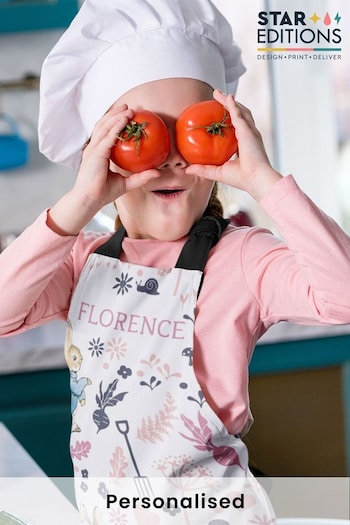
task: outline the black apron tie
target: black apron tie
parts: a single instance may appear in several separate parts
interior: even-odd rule
[[[221,218],[215,218],[211,216],[203,216],[192,228],[189,234],[189,238],[184,245],[175,267],[187,269],[203,271],[211,248],[217,243],[222,233],[228,224],[228,220]]]

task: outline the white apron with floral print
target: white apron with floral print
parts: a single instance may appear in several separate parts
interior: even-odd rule
[[[193,338],[196,301],[202,275],[200,271],[179,268],[159,269],[122,262],[115,257],[93,253],[88,259],[73,297],[69,314],[65,353],[71,373],[72,413],[71,454],[74,467],[77,504],[85,523],[111,525],[212,525],[243,524],[270,525],[275,522],[273,512],[262,488],[249,471],[247,451],[239,436],[231,436],[204,398],[193,368]]]

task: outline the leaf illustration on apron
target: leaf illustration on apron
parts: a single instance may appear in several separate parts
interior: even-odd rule
[[[72,459],[75,458],[80,461],[83,458],[87,458],[91,449],[91,443],[88,441],[77,441],[74,447],[71,444],[70,450]]]
[[[154,376],[153,375],[150,379],[149,383],[145,382],[147,381],[142,380],[140,383],[141,386],[146,386],[150,388],[150,390],[155,390],[153,389],[160,385],[161,385],[161,380],[156,380],[158,379]]]
[[[206,401],[206,400],[202,391],[200,389],[198,392],[198,399],[197,399],[192,396],[188,396],[187,398],[188,400],[196,403],[201,407],[203,406]]]
[[[112,471],[109,473],[111,478],[112,477],[125,477],[125,469],[126,469],[128,465],[123,449],[119,446],[117,446],[109,462],[111,467],[112,467]]]
[[[125,396],[128,392],[122,392],[116,395],[114,395],[119,379],[116,379],[110,383],[104,393],[102,390],[102,380],[100,383],[99,390],[99,394],[96,395],[96,401],[99,408],[95,410],[92,416],[94,422],[98,428],[98,432],[108,427],[110,423],[109,418],[105,411],[107,407],[113,407],[119,402],[123,400]]]
[[[240,463],[238,454],[234,448],[229,446],[217,446],[212,443],[212,433],[207,423],[207,420],[198,411],[198,419],[199,427],[195,425],[193,421],[186,417],[185,415],[181,414],[181,419],[183,420],[185,427],[191,432],[192,438],[181,433],[179,434],[186,439],[195,443],[194,448],[201,451],[209,451],[213,453],[213,458],[220,464],[226,466],[236,465],[242,468]]]
[[[137,431],[137,438],[145,442],[153,443],[162,442],[167,434],[168,435],[172,428],[173,428],[172,421],[176,419],[175,412],[176,414],[176,406],[175,401],[171,393],[167,391],[166,396],[166,400],[162,408],[153,417],[149,416],[142,418],[141,425]]]

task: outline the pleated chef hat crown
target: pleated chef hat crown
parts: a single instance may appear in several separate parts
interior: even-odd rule
[[[241,50],[233,40],[231,26],[210,0],[85,0],[77,15],[45,60],[41,71],[39,122],[39,150],[52,161],[77,169],[80,163],[83,145],[90,136],[94,126],[115,100],[130,89],[144,83],[165,78],[186,77],[202,80],[212,87],[228,92],[235,92],[239,76],[245,71],[241,58]]]

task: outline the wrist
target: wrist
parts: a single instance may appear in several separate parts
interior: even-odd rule
[[[272,189],[275,184],[283,178],[281,174],[269,166],[265,169],[259,170],[259,174],[255,175],[250,179],[248,193],[259,203]]]
[[[100,210],[100,206],[96,202],[92,202],[87,198],[72,190],[63,196],[49,211],[47,217],[47,223],[48,227],[61,236],[72,236],[77,235],[96,214]]]

